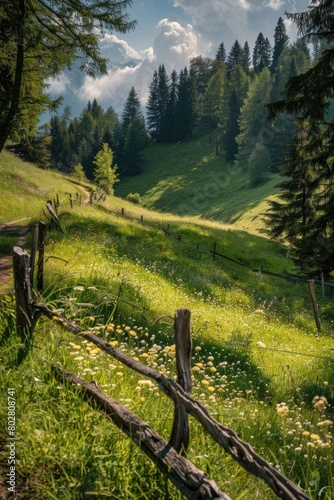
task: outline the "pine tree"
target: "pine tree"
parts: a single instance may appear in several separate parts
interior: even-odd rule
[[[249,75],[250,71],[250,66],[251,62],[250,55],[250,50],[248,42],[246,41],[243,48],[243,53],[241,65],[246,75]]]
[[[129,92],[128,96],[123,109],[122,118],[122,126],[124,134],[126,135],[128,126],[133,123],[135,117],[142,115],[141,110],[141,104],[137,94],[134,87],[132,87]]]
[[[289,39],[283,19],[280,17],[278,20],[275,30],[274,37],[274,45],[272,62],[271,67],[271,72],[275,72],[279,62],[280,57],[283,51],[288,45]]]
[[[161,122],[159,112],[159,83],[158,74],[156,70],[154,72],[152,81],[149,88],[149,94],[146,106],[146,116],[148,129],[150,130],[151,134],[154,139],[158,139],[160,135],[161,126]]]
[[[271,55],[271,47],[268,38],[264,38],[263,34],[259,33],[254,46],[253,53],[253,66],[255,73],[259,73],[266,67],[270,67]]]
[[[178,141],[190,138],[191,137],[195,119],[194,106],[194,92],[195,94],[194,82],[189,73],[189,72],[186,66],[183,70],[180,71],[178,86],[178,92],[175,113],[175,126],[173,132],[173,139]]]
[[[228,73],[229,73],[239,65],[242,65],[244,56],[244,52],[238,40],[235,40],[235,41],[228,55],[227,61],[227,65]]]
[[[312,1],[310,10],[295,14],[288,14],[288,19],[296,22],[298,28],[305,42],[310,42],[316,39],[327,46],[312,65],[305,72],[292,77],[287,83],[284,98],[269,105],[272,117],[281,112],[288,112],[298,115],[298,120],[301,125],[307,124],[308,140],[302,151],[303,162],[306,170],[304,175],[304,179],[307,201],[312,207],[312,222],[308,223],[306,233],[304,226],[296,227],[296,239],[302,245],[296,245],[299,261],[304,262],[308,261],[309,268],[329,273],[334,267],[334,231],[333,222],[334,190],[332,140],[334,133],[334,118],[327,114],[334,95],[334,3],[327,0]],[[286,201],[291,210],[291,214],[298,213],[298,209],[291,199]],[[294,172],[288,172],[291,181],[294,177]]]
[[[13,130],[22,135],[26,128],[26,136],[31,135],[33,117],[33,125],[36,130],[39,114],[46,108],[52,108],[56,103],[52,102],[47,94],[46,80],[61,74],[64,69],[70,67],[74,60],[79,60],[81,64],[80,69],[93,76],[100,72],[107,73],[107,60],[101,56],[99,43],[101,30],[111,30],[123,33],[133,28],[135,23],[129,22],[125,10],[131,4],[131,0],[116,2],[109,0],[101,2],[88,2],[84,0],[50,2],[19,0],[3,0],[0,12],[0,41],[1,45],[0,58],[0,96],[6,96],[0,100],[0,153]]]
[[[226,159],[227,161],[232,162],[237,154],[238,152],[238,146],[236,139],[240,132],[239,121],[241,109],[244,101],[247,95],[249,84],[249,79],[239,64],[231,73],[227,85],[225,93],[225,104],[222,116],[222,128],[223,132],[222,141]]]
[[[221,42],[217,51],[215,59],[218,61],[225,62],[226,60],[226,52],[225,47],[223,42]]]
[[[125,139],[124,152],[122,166],[122,174],[126,176],[131,176],[136,175],[142,172],[142,163],[143,165],[142,153],[149,140],[143,116],[136,116],[133,121],[128,127]]]

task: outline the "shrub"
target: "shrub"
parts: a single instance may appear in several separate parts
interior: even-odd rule
[[[131,202],[135,204],[140,204],[141,202],[141,198],[139,194],[137,193],[129,193],[126,198],[126,200]]]

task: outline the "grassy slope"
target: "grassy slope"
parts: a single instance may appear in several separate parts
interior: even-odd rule
[[[190,141],[173,145],[152,143],[144,154],[144,170],[142,174],[133,178],[127,179],[116,185],[116,195],[124,197],[129,193],[139,192],[145,205],[149,208],[165,212],[171,212],[182,215],[198,215],[204,218],[222,221],[226,223],[233,223],[236,227],[254,232],[261,226],[261,214],[266,208],[265,199],[275,193],[275,186],[278,181],[278,175],[269,175],[266,183],[255,188],[249,188],[248,174],[239,167],[231,167],[225,164],[223,158],[215,155],[215,144],[209,141],[208,135],[202,135]]]
[[[173,376],[173,361],[155,350],[172,344],[170,315],[178,308],[187,306],[192,312],[192,328],[194,343],[201,351],[194,350],[194,396],[206,403],[217,418],[233,428],[260,453],[305,487],[316,478],[308,493],[314,498],[322,487],[330,492],[331,449],[309,448],[310,438],[301,436],[303,431],[318,433],[327,444],[331,440],[329,431],[316,426],[331,414],[312,410],[311,400],[316,394],[332,398],[332,376],[325,359],[333,349],[331,297],[320,301],[323,324],[322,339],[317,339],[306,287],[264,276],[260,281],[252,271],[224,260],[211,261],[210,251],[213,241],[217,241],[219,250],[254,267],[262,267],[276,271],[291,270],[291,263],[278,245],[263,238],[214,221],[153,212],[110,196],[101,206],[77,206],[70,211],[68,200],[73,184],[55,173],[43,172],[6,154],[0,157],[0,196],[11,199],[23,181],[28,189],[19,191],[20,201],[14,217],[22,217],[28,212],[35,219],[41,218],[45,199],[59,194],[62,201],[60,216],[66,231],[66,238],[55,232],[48,233],[45,301],[54,308],[62,308],[67,316],[118,343],[122,349]],[[33,492],[33,498],[105,498],[154,498],[165,490],[149,462],[95,412],[83,405],[71,389],[64,388],[50,377],[50,363],[58,362],[81,376],[96,379],[101,387],[150,422],[159,432],[168,437],[172,420],[172,405],[150,388],[138,390],[138,378],[102,354],[94,353],[55,324],[40,321],[34,337],[34,347],[25,361],[17,368],[13,363],[18,346],[5,335],[13,336],[12,303],[9,295],[1,303],[0,312],[3,391],[12,386],[17,388],[17,433],[21,436],[19,474]],[[267,488],[244,472],[207,438],[196,424],[192,424],[192,439],[189,457],[201,468],[205,470],[234,498],[274,498]],[[145,309],[146,322],[137,309],[123,304],[111,319],[114,301],[122,282],[123,298]],[[289,418],[279,420],[275,405],[283,401],[289,405]],[[169,223],[172,231],[182,236],[181,243],[163,236],[161,228]],[[5,220],[13,218],[4,205],[0,216]],[[126,334],[126,324],[137,332],[136,338]],[[16,181],[5,184],[14,166]],[[0,428],[5,429],[5,416],[2,412]],[[212,393],[202,383],[203,379],[213,389]],[[120,217],[121,207],[125,208],[125,218]],[[180,498],[172,488],[171,498]],[[112,320],[116,326],[105,329]],[[143,214],[144,224],[138,223]]]

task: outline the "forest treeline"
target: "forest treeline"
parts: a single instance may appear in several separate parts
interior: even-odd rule
[[[105,111],[96,100],[88,103],[79,116],[72,118],[70,109],[66,108],[60,117],[56,112],[58,102],[47,95],[47,82],[67,69],[76,61],[82,71],[91,76],[107,72],[107,62],[100,52],[100,33],[107,30],[123,33],[135,27],[135,21],[129,21],[126,9],[131,6],[131,0],[94,2],[89,0],[38,2],[23,0],[4,0],[0,13],[0,152],[6,143],[37,164],[93,179],[112,192],[111,180],[140,173],[144,167],[143,151],[152,141],[173,143],[190,139],[196,127],[209,136],[223,165],[239,163],[248,172],[251,187],[261,183],[267,171],[278,172],[282,175],[278,199],[272,200],[264,220],[269,235],[290,245],[299,267],[309,276],[323,272],[327,277],[334,269],[334,159],[333,148],[334,126],[333,100],[334,94],[334,2],[327,0],[310,0],[310,7],[304,12],[286,14],[287,20],[296,24],[300,39],[290,44],[283,19],[279,18],[275,28],[273,45],[259,32],[252,53],[247,41],[243,46],[236,40],[227,55],[223,41],[218,48],[215,58],[194,57],[179,73],[175,71],[168,75],[162,61],[157,67],[149,87],[145,115],[134,86],[130,89],[120,118],[111,105]],[[53,113],[50,122],[37,131],[39,116],[46,110]]]
[[[93,179],[93,160],[103,143],[107,143],[114,153],[114,161],[121,176],[135,175],[143,170],[142,150],[153,140],[160,142],[177,142],[191,138],[195,126],[209,134],[215,145],[216,153],[223,156],[227,162],[239,162],[249,170],[252,185],[260,184],[266,171],[277,171],[293,137],[295,121],[292,115],[279,116],[270,124],[266,104],[277,100],[282,94],[286,83],[290,77],[305,72],[312,60],[308,45],[300,40],[290,44],[283,19],[279,17],[274,34],[274,46],[260,33],[257,38],[252,53],[247,42],[242,46],[237,39],[227,55],[223,41],[219,46],[214,59],[200,56],[191,59],[188,66],[178,73],[174,71],[169,75],[162,63],[155,71],[148,92],[145,117],[142,111],[142,105],[133,86],[129,93],[120,118],[111,105],[105,111],[96,100],[89,102],[79,117],[71,118],[71,110],[67,107],[61,116],[55,115],[51,117],[49,133],[42,137],[49,142],[50,160],[54,169],[69,171],[80,163],[87,178]],[[312,57],[316,58],[319,49],[314,45]]]

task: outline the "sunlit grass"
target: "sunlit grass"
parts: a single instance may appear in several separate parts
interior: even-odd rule
[[[333,329],[332,296],[323,299],[317,288],[322,322],[322,334],[317,336],[306,284],[292,283],[265,275],[259,276],[250,269],[217,257],[213,262],[210,251],[215,241],[217,249],[252,268],[262,267],[276,272],[293,271],[293,265],[282,248],[268,240],[217,222],[154,212],[109,196],[104,204],[69,207],[63,203],[60,208],[60,220],[66,235],[53,231],[47,232],[44,301],[84,329],[91,331],[122,351],[175,379],[175,351],[173,335],[173,316],[177,308],[191,309],[193,396],[204,404],[217,420],[232,428],[272,464],[307,491],[313,500],[334,498],[332,474],[333,458]],[[168,440],[172,426],[174,406],[152,381],[133,372],[85,340],[62,329],[59,322],[40,319],[34,335],[32,348],[22,364],[16,364],[20,340],[15,334],[15,311],[12,295],[7,295],[0,302],[0,372],[3,401],[8,387],[17,387],[18,483],[26,485],[34,499],[113,498],[165,498],[167,487],[171,499],[183,498],[156,470],[153,464],[94,408],[82,402],[74,387],[55,380],[50,371],[50,364],[58,363],[88,381],[96,380],[101,389],[136,413]],[[201,426],[191,419],[191,440],[188,457],[234,498],[275,498],[267,486],[248,474],[206,435]],[[181,236],[181,241],[166,237],[161,229],[168,224],[172,232]],[[6,412],[3,404],[0,425],[5,440]],[[68,191],[67,181],[62,179],[64,195]],[[1,450],[1,459],[6,459],[6,450]]]

